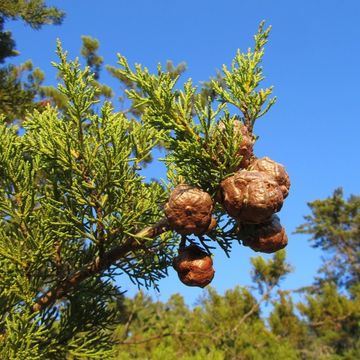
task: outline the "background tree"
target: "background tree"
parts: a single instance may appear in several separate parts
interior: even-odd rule
[[[312,214],[305,217],[306,222],[297,228],[297,232],[311,235],[310,241],[314,247],[319,248],[324,252],[323,265],[319,272],[321,276],[317,277],[314,284],[307,289],[307,304],[299,304],[299,310],[308,320],[311,333],[316,337],[320,344],[321,353],[328,353],[336,359],[335,355],[351,359],[359,357],[360,351],[359,340],[360,336],[359,307],[359,284],[360,274],[359,270],[360,242],[360,196],[351,195],[348,199],[344,198],[343,190],[339,188],[334,191],[333,195],[326,199],[313,201],[308,204],[311,210]]]
[[[295,303],[292,291],[274,291],[289,270],[289,266],[284,261],[284,253],[278,252],[274,258],[267,261],[260,257],[253,259],[252,281],[257,285],[258,293],[252,293],[249,288],[241,287],[226,291],[224,295],[217,294],[213,289],[209,288],[206,295],[192,309],[184,305],[181,295],[175,295],[166,303],[154,302],[140,293],[132,299],[126,299],[126,315],[122,324],[118,326],[114,333],[117,344],[116,349],[118,359],[217,359],[296,359],[311,360],[358,359],[360,355],[360,336],[359,285],[356,281],[356,269],[350,270],[356,264],[345,260],[357,256],[360,205],[357,196],[352,195],[346,200],[341,189],[336,189],[332,197],[308,203],[313,214],[305,217],[306,222],[298,227],[298,231],[312,235],[311,242],[321,242],[320,246],[325,257],[325,263],[321,270],[323,275],[320,279],[315,279],[313,285],[299,290],[305,298]],[[261,305],[264,301],[272,304],[272,311],[266,316]],[[346,273],[342,272],[345,265],[349,267]]]
[[[180,294],[172,296],[167,303],[154,302],[149,298],[140,293],[132,299],[127,299],[126,305],[128,310],[127,320],[115,330],[114,336],[117,344],[117,359],[202,359],[206,358],[217,359],[260,359],[264,357],[282,359],[295,359],[296,350],[292,348],[287,341],[280,341],[268,330],[264,321],[261,317],[260,306],[262,302],[267,301],[272,297],[274,287],[279,286],[281,280],[289,270],[289,266],[284,261],[284,252],[280,252],[267,262],[259,257],[253,259],[253,278],[259,285],[259,300],[246,288],[236,287],[235,289],[226,291],[224,295],[219,295],[214,289],[209,288],[205,297],[200,300],[197,306],[190,310],[185,304]],[[259,277],[259,272],[272,273],[276,267],[276,274]]]
[[[35,67],[30,59],[18,66],[9,63],[10,58],[20,54],[16,49],[16,43],[10,31],[5,31],[5,23],[9,20],[22,20],[33,29],[38,30],[47,24],[60,25],[65,17],[65,13],[53,6],[47,6],[45,0],[16,1],[4,0],[0,2],[0,64],[5,64],[0,69],[0,111],[5,117],[5,122],[12,122],[16,121],[20,123],[24,120],[27,112],[35,109],[42,111],[49,102],[61,109],[65,109],[66,98],[56,87],[44,85],[45,75],[39,68]],[[110,87],[99,82],[100,75],[103,65],[103,59],[98,53],[99,41],[89,36],[82,36],[83,43],[80,53],[94,74],[93,82],[98,88],[97,96],[107,99],[113,98],[114,93]],[[133,84],[118,76],[114,67],[107,66],[108,72],[120,80],[120,93],[119,100],[124,106],[124,91]],[[185,70],[185,65],[181,64],[175,68],[170,60],[167,65],[167,70],[176,76]],[[140,115],[140,109],[127,109],[135,115]]]
[[[19,66],[11,64],[7,64],[0,67],[0,113],[4,115],[5,122],[11,122],[24,119],[26,112],[36,108],[42,109],[36,98],[40,93],[41,84],[44,79],[44,75],[40,69],[34,68],[30,60]],[[15,41],[12,36],[11,32],[5,30],[5,25],[7,20],[21,20],[34,29],[39,29],[46,24],[61,24],[65,14],[55,7],[47,6],[44,0],[32,0],[28,1],[22,0],[15,1],[9,0],[0,0],[0,64],[5,64],[8,58],[18,55]]]
[[[340,187],[334,191],[333,196],[325,200],[317,200],[309,203],[312,214],[305,217],[306,223],[297,228],[297,232],[311,235],[311,242],[313,247],[322,249],[326,255],[324,259],[324,264],[320,271],[323,277],[318,279],[318,282],[325,281],[333,281],[337,286],[348,288],[360,282],[360,196],[351,195],[348,200],[344,199],[343,191]]]

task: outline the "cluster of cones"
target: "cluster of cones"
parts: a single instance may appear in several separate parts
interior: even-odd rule
[[[217,222],[212,216],[215,201],[221,204],[226,213],[236,220],[238,225],[237,230],[243,245],[248,246],[255,251],[270,253],[275,252],[287,246],[288,238],[276,214],[282,207],[283,203],[289,192],[290,184],[289,176],[283,166],[267,157],[257,159],[253,153],[254,140],[252,136],[244,125],[239,121],[234,123],[234,136],[242,136],[242,141],[237,154],[242,157],[239,168],[234,174],[226,178],[220,183],[218,192],[214,200],[207,192],[199,188],[185,184],[180,184],[173,190],[165,207],[165,213],[170,227],[181,235],[187,235],[194,234],[200,236],[212,230],[217,226]],[[212,260],[208,253],[195,245],[179,247],[179,255],[173,260],[173,265],[183,283],[187,285],[204,287],[210,283],[215,273]],[[223,126],[220,122],[219,127]]]

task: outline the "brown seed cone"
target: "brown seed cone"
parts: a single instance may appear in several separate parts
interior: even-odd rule
[[[179,278],[185,285],[192,286],[197,286],[202,288],[209,284],[212,280],[214,276],[215,272],[213,268],[213,263],[211,257],[205,252],[195,245],[191,245],[186,247],[178,250],[180,254],[173,259],[173,268],[177,271]]]
[[[241,222],[258,224],[266,221],[275,213],[281,210],[283,202],[283,196],[279,186],[272,176],[262,172],[242,170],[238,172],[222,181],[220,185],[221,199],[221,203],[228,214],[232,217]]]
[[[210,226],[214,225],[211,214],[213,209],[213,202],[209,194],[194,186],[183,184],[179,184],[171,193],[169,199],[165,207],[165,214],[168,220],[170,227],[178,233],[184,235],[194,234],[197,235],[201,235],[208,231]]]
[[[243,156],[238,169],[244,169],[248,167],[253,157],[253,149],[254,141],[253,137],[249,132],[246,126],[239,120],[236,120],[233,122],[234,126],[234,136],[242,136],[242,141],[240,147],[238,151],[238,155]],[[218,128],[222,130],[225,129],[225,125],[221,120],[218,125]]]
[[[270,175],[273,176],[279,185],[281,190],[283,194],[284,200],[288,196],[290,185],[290,181],[289,176],[285,169],[283,165],[278,163],[267,157],[257,159],[250,165],[250,170],[254,170],[262,172],[265,172]]]
[[[285,229],[281,226],[279,218],[277,215],[273,215],[269,221],[265,223],[259,224],[239,224],[239,235],[241,238],[244,246],[249,246],[253,250],[258,252],[271,253],[275,252],[282,249],[286,246],[288,242],[288,238],[286,234]]]

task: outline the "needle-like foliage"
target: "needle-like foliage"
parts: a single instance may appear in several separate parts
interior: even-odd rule
[[[196,89],[190,78],[181,88],[176,85],[180,76],[175,77],[158,66],[157,74],[151,74],[148,69],[137,64],[133,71],[124,56],[119,55],[119,63],[121,67],[118,71],[119,76],[137,86],[126,91],[134,106],[144,108],[142,119],[146,123],[161,131],[166,130],[163,134],[163,140],[169,150],[168,155],[164,160],[170,170],[172,178],[174,171],[178,178],[175,182],[184,181],[190,184],[196,185],[211,193],[215,193],[221,180],[238,169],[242,158],[237,152],[243,139],[234,130],[234,120],[241,120],[252,134],[255,121],[266,113],[275,102],[275,98],[268,100],[273,88],[262,89],[258,87],[264,78],[262,71],[261,62],[264,52],[264,47],[268,38],[270,27],[265,30],[263,21],[256,35],[254,50],[249,49],[245,55],[238,51],[232,64],[231,71],[223,66],[223,86],[217,81],[213,80],[211,84],[213,91],[218,95],[214,98],[209,97],[204,101],[204,94]],[[230,115],[234,104],[241,112]]]
[[[0,354],[3,359],[21,358],[76,359],[109,359],[113,348],[110,338],[111,329],[119,320],[118,307],[112,304],[121,304],[122,294],[115,281],[119,274],[126,274],[138,286],[157,286],[158,280],[165,276],[180,240],[178,235],[170,229],[163,208],[169,196],[168,188],[182,182],[197,186],[215,196],[221,181],[239,168],[242,157],[238,152],[244,137],[235,131],[235,120],[247,126],[252,137],[253,123],[271,107],[273,100],[267,101],[272,89],[257,89],[263,77],[260,64],[269,29],[264,30],[262,23],[255,38],[255,47],[245,55],[238,53],[229,72],[224,66],[224,87],[219,87],[214,81],[212,90],[218,95],[206,98],[189,79],[181,89],[177,83],[181,70],[168,65],[166,71],[159,66],[156,75],[138,64],[133,71],[124,56],[119,56],[120,68],[113,72],[125,83],[131,84],[127,92],[133,108],[141,110],[128,113],[115,111],[111,103],[99,100],[100,89],[90,67],[81,68],[78,60],[69,61],[59,42],[56,50],[60,61],[54,64],[62,80],[57,92],[62,99],[62,108],[45,106],[28,114],[20,129],[3,121],[0,127],[0,340]],[[205,236],[188,239],[192,242],[200,242],[208,251],[218,244],[229,256],[233,241],[238,239],[235,221],[229,218],[221,206],[213,211],[219,225]],[[164,161],[168,170],[168,183],[164,186],[157,180],[148,180],[142,175],[141,165],[150,161],[154,148],[159,146],[166,150]],[[94,56],[97,44],[91,41],[85,56]],[[232,114],[233,105],[238,106],[241,112]],[[98,58],[91,66],[102,64]]]

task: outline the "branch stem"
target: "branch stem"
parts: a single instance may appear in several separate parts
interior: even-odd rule
[[[41,311],[63,297],[69,292],[74,289],[83,281],[105,270],[128,253],[136,250],[142,247],[141,238],[154,238],[168,230],[168,224],[167,219],[164,218],[155,224],[140,231],[132,237],[127,238],[122,244],[106,252],[104,252],[102,256],[98,256],[92,261],[73,273],[37,299],[32,307],[33,312]]]

